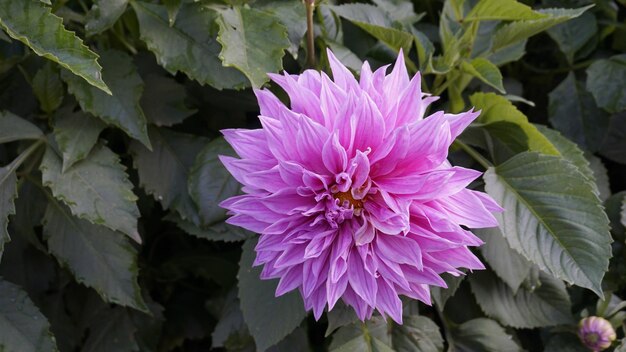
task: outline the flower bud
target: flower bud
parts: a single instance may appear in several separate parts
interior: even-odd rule
[[[593,351],[596,352],[602,351],[608,348],[616,338],[616,333],[609,321],[601,317],[591,316],[581,320],[579,324],[578,335],[584,345]]]

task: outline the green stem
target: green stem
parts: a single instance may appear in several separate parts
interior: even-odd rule
[[[306,11],[307,23],[307,66],[312,68],[316,66],[315,50],[314,37],[314,24],[313,19],[315,4],[315,0],[305,0]]]
[[[457,146],[467,153],[469,155],[482,166],[486,169],[493,167],[493,164],[490,162],[474,149],[468,145],[458,140],[457,140],[453,143],[453,145]]]

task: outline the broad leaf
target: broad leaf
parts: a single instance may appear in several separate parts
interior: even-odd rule
[[[52,63],[48,62],[40,69],[37,72],[33,78],[32,83],[33,91],[39,102],[41,110],[48,114],[50,114],[56,110],[61,104],[64,97],[64,88],[60,79],[58,71],[54,68]]]
[[[602,278],[608,267],[608,259],[611,255],[609,227],[607,217],[591,183],[574,165],[562,158],[527,152],[518,155],[498,166],[489,168],[484,177],[486,191],[505,209],[504,213],[496,214],[502,231],[511,246],[542,269],[555,276],[574,284],[588,288],[600,295]]]
[[[10,237],[8,231],[9,216],[15,214],[15,200],[17,196],[17,179],[14,166],[13,168],[11,164],[0,168],[0,257],[1,259],[5,243],[10,241]]]
[[[127,306],[144,311],[147,309],[141,295],[139,286],[137,282],[138,271],[137,262],[137,252],[124,235],[109,229],[72,216],[68,208],[56,201],[51,201],[46,211],[43,232],[50,251],[59,261],[63,266],[68,268],[77,281],[95,289],[105,301]]]
[[[112,91],[112,95],[103,94],[100,90],[94,89],[66,71],[62,72],[62,77],[68,86],[68,91],[76,97],[82,109],[121,129],[131,137],[140,141],[150,148],[150,142],[147,135],[146,119],[139,103],[140,98],[143,91],[143,83],[133,64],[131,56],[119,51],[107,51],[102,55],[103,73],[103,78]]]
[[[448,288],[444,288],[432,286],[431,289],[431,294],[434,301],[441,311],[444,309],[447,302],[456,292],[465,278],[466,277],[462,275],[458,276],[454,276],[445,272],[442,276]]]
[[[176,20],[176,18],[180,9],[183,4],[183,0],[163,0],[163,3],[167,9],[168,18],[170,27],[171,26],[173,26]]]
[[[137,328],[131,318],[130,312],[123,308],[119,307],[111,309],[103,309],[91,319],[89,327],[89,334],[81,351],[86,352],[135,351],[140,351],[135,336]]]
[[[209,226],[201,227],[189,221],[181,219],[180,217],[174,214],[169,214],[164,219],[175,223],[182,230],[189,234],[199,238],[214,241],[234,242],[243,241],[255,235],[251,232],[246,230],[238,226],[231,225],[224,222],[220,222]]]
[[[333,309],[327,312],[328,326],[326,330],[325,337],[329,336],[337,329],[344,326],[357,322],[358,318],[354,310],[351,306],[346,305],[343,301],[339,300]]]
[[[579,17],[553,27],[547,31],[548,35],[555,41],[570,63],[574,62],[574,56],[576,52],[583,48],[587,42],[593,38],[598,30],[597,21],[595,16],[589,12],[585,12]]]
[[[235,290],[231,290],[227,295],[221,309],[219,319],[211,335],[213,348],[224,347],[231,336],[235,337],[243,335],[249,335],[248,331],[243,319],[243,315],[240,308],[240,303],[237,297]]]
[[[475,229],[472,231],[486,243],[480,247],[480,252],[499,278],[510,287],[514,295],[518,290],[522,284],[528,277],[531,271],[533,264],[526,259],[522,255],[511,249],[509,245],[498,228],[489,228],[485,229]]]
[[[188,117],[194,114],[197,110],[188,108],[185,104],[186,92],[185,87],[178,83],[172,78],[150,73],[145,79],[145,91],[141,98],[141,105],[146,117],[149,122],[158,126],[171,126],[179,123]]]
[[[482,310],[489,316],[497,320],[504,325],[516,328],[533,328],[569,324],[574,323],[574,319],[570,311],[571,305],[568,293],[562,281],[545,274],[540,275],[540,286],[532,291],[522,288],[515,293],[504,283],[488,271],[471,274],[470,281],[471,287]]]
[[[216,34],[211,28],[216,18],[215,13],[197,4],[184,4],[178,12],[177,19],[173,26],[170,26],[166,7],[139,1],[135,1],[131,3],[139,19],[141,38],[145,41],[147,46],[155,55],[159,64],[173,74],[179,71],[202,84],[208,84],[218,89],[229,88],[242,88],[247,86],[247,78],[236,69],[223,67],[218,55],[221,49],[220,45],[215,38]]]
[[[136,204],[137,198],[132,190],[133,186],[129,180],[124,167],[120,162],[119,156],[103,145],[98,144],[86,158],[64,172],[62,170],[62,160],[55,149],[51,147],[47,149],[40,167],[42,174],[42,181],[45,185],[50,187],[54,196],[67,204],[74,215],[87,220],[93,223],[105,226],[113,230],[121,231],[136,241],[141,242],[137,229],[137,220],[140,214]]]
[[[587,79],[586,86],[595,99],[599,106],[613,113],[626,110],[626,54],[612,56],[608,59],[598,60],[593,63],[587,70]]]
[[[128,4],[129,0],[95,0],[86,17],[86,22],[85,27],[88,37],[102,32],[112,27],[119,18],[124,12]]]
[[[225,66],[234,67],[240,70],[250,81],[253,87],[259,87],[269,80],[267,72],[279,72],[282,68],[282,59],[284,52],[290,45],[286,28],[278,22],[277,18],[265,12],[247,7],[235,7],[218,10],[220,15],[217,20],[220,29],[217,39],[222,46],[222,50],[219,56]]]
[[[608,132],[601,149],[600,152],[604,157],[623,164],[626,164],[626,111],[613,115],[610,119]]]
[[[392,333],[393,350],[399,352],[430,352],[443,351],[443,344],[444,342],[438,327],[431,319],[423,316],[410,316],[404,318],[402,325],[394,325]]]
[[[607,132],[609,121],[609,115],[597,106],[593,98],[581,83],[577,82],[574,74],[570,73],[549,95],[550,100],[548,109],[550,121],[554,127],[566,136],[577,143],[582,147],[593,152],[597,151],[601,146],[603,140]]]
[[[468,14],[464,19],[464,21],[504,20],[510,21],[523,20],[532,20],[541,19],[547,17],[545,14],[533,11],[530,7],[514,0],[481,0]]]
[[[373,0],[372,2],[385,11],[391,20],[402,25],[407,28],[411,28],[413,24],[421,19],[426,13],[416,14],[414,10],[412,2],[407,2],[403,0]]]
[[[622,225],[622,226],[626,227],[626,197],[624,197],[622,201],[621,211],[620,216],[620,221]]]
[[[36,126],[30,122],[8,111],[0,111],[0,143],[4,143],[26,139],[40,139],[43,135],[42,131]]]
[[[306,9],[302,2],[298,0],[283,0],[281,1],[273,1],[263,3],[261,9],[272,14],[286,27],[290,45],[288,49],[289,53],[295,58],[298,59],[298,51],[303,38],[306,32]]]
[[[77,162],[86,158],[96,143],[101,132],[105,127],[105,124],[91,115],[81,111],[73,112],[67,108],[59,111],[54,120],[54,136],[62,156],[63,161],[62,172],[66,172],[69,168]]]
[[[254,248],[258,240],[252,238],[244,243],[238,276],[239,282],[239,292],[238,296],[241,302],[241,307],[245,321],[256,343],[257,349],[262,351],[279,342],[299,325],[306,315],[301,297],[296,290],[275,298],[276,280],[260,280],[261,267],[252,268],[255,256]]]
[[[133,158],[134,165],[138,172],[140,183],[147,193],[153,195],[162,205],[166,209],[170,208],[176,211],[183,219],[199,226],[200,220],[197,208],[188,191],[188,182],[189,174],[198,154],[208,143],[208,139],[193,135],[173,132],[163,128],[159,129],[151,127],[149,131],[153,146],[152,152],[137,142],[133,142],[130,147]]]
[[[46,318],[34,304],[25,291],[19,287],[7,281],[0,279],[0,349],[9,352],[40,352],[57,351],[57,348],[54,336],[50,331],[50,325]]]
[[[486,352],[519,352],[524,351],[500,325],[491,319],[482,318],[478,318],[465,322],[451,330],[451,334],[452,338],[451,345],[449,349],[450,352],[473,352],[477,351]]]
[[[82,40],[73,33],[64,28],[62,19],[51,13],[50,7],[44,5],[38,0],[32,0],[10,1],[6,0],[0,2],[0,26],[13,38],[22,42],[31,48],[35,53],[59,64],[84,79],[90,84],[107,93],[112,94],[101,77],[101,68],[97,61],[98,56],[83,44]]]
[[[579,338],[575,334],[561,333],[552,336],[547,342],[545,346],[545,351],[556,352],[589,352],[589,349],[587,348],[581,343]]]
[[[391,345],[391,337],[389,333],[389,327],[386,322],[382,317],[376,316],[364,323],[359,321],[341,328],[333,335],[333,339],[328,351],[335,352],[367,351],[376,352],[393,352]]]
[[[199,154],[190,173],[188,187],[192,198],[197,204],[201,220],[204,225],[210,225],[226,218],[226,211],[218,205],[220,202],[237,194],[240,188],[239,184],[226,169],[220,161],[218,156],[222,155],[229,156],[237,156],[231,146],[221,137],[210,142]]]
[[[466,72],[482,81],[488,85],[496,89],[500,92],[504,94],[505,92],[503,85],[502,79],[503,79],[499,69],[492,63],[488,60],[483,58],[477,58],[470,61],[463,61],[461,65],[462,69]]]

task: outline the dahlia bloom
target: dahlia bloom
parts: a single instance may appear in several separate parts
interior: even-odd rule
[[[595,352],[602,351],[610,347],[612,343],[616,338],[616,334],[610,322],[601,317],[593,316],[582,319],[579,325],[578,335],[583,344],[591,350]]]
[[[270,75],[271,79],[283,88],[290,97],[290,107],[286,106],[268,90],[257,90],[262,128],[257,130],[233,129],[221,131],[241,158],[221,157],[223,164],[243,186],[244,195],[231,197],[220,204],[232,215],[227,222],[260,234],[254,266],[263,265],[261,279],[279,278],[276,297],[298,288],[308,309],[318,320],[327,304],[330,311],[340,298],[354,309],[361,320],[371,317],[374,309],[402,323],[402,305],[399,294],[430,304],[429,286],[447,287],[440,273],[463,274],[458,268],[483,269],[483,265],[467,247],[481,245],[482,241],[460,225],[475,228],[498,226],[491,213],[502,210],[487,194],[467,189],[467,185],[482,174],[478,171],[453,166],[446,160],[450,144],[479,113],[472,111],[454,115],[437,111],[424,118],[428,105],[437,99],[422,92],[419,73],[410,80],[401,52],[390,74],[386,75],[387,65],[373,72],[365,61],[358,80],[328,51],[333,80],[326,73],[308,70],[299,75]]]

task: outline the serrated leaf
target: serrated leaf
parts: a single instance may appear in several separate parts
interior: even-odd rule
[[[388,15],[391,20],[404,26],[408,28],[412,26],[416,22],[420,20],[426,13],[417,14],[415,13],[413,5],[411,2],[407,2],[403,0],[373,0],[372,2],[376,4],[380,8],[384,10]]]
[[[28,46],[38,55],[54,61],[82,78],[90,84],[107,93],[112,94],[101,76],[101,68],[97,61],[98,55],[85,46],[79,37],[64,28],[62,19],[51,13],[51,8],[43,4],[38,0],[24,0],[20,1],[2,0],[0,4],[0,26],[13,38],[22,42]]]
[[[284,0],[282,1],[273,1],[264,3],[261,8],[262,10],[272,14],[286,27],[288,36],[290,43],[288,50],[293,57],[297,59],[299,47],[306,32],[306,9],[302,2],[298,0]]]
[[[231,225],[224,222],[220,222],[207,227],[200,227],[187,220],[183,220],[178,216],[174,214],[169,214],[163,219],[173,222],[182,230],[189,234],[199,238],[214,241],[234,242],[243,241],[254,236],[252,232],[246,230],[238,226]]]
[[[222,305],[219,318],[214,330],[211,335],[213,348],[220,347],[224,347],[230,337],[234,335],[247,335],[248,331],[243,319],[243,315],[239,306],[239,301],[235,290],[231,290],[226,296],[225,301]]]
[[[626,109],[626,54],[612,56],[608,59],[596,60],[587,70],[587,77],[586,86],[593,96],[598,105],[610,112],[616,113]]]
[[[87,220],[93,223],[105,226],[113,230],[121,231],[137,242],[141,242],[137,229],[137,220],[140,214],[136,204],[137,198],[133,192],[133,185],[128,179],[124,166],[120,163],[119,156],[102,144],[97,144],[87,157],[63,173],[62,168],[62,159],[52,147],[48,147],[41,163],[42,181],[44,185],[50,187],[54,196],[67,204],[74,215]]]
[[[510,246],[545,271],[568,282],[591,289],[598,294],[602,294],[601,281],[608,268],[608,260],[611,256],[611,237],[609,233],[608,219],[590,182],[575,166],[563,158],[527,152],[517,155],[499,166],[489,168],[484,176],[486,191],[505,209],[504,213],[496,214],[502,231]]]
[[[163,2],[167,10],[169,25],[173,26],[176,20],[176,18],[180,9],[183,4],[182,0],[164,0]]]
[[[171,78],[155,74],[150,74],[145,79],[145,88],[144,93],[141,98],[141,106],[148,121],[153,124],[159,126],[171,126],[179,123],[188,117],[194,114],[197,110],[188,108],[185,104],[186,92],[185,87]]]
[[[381,41],[397,51],[401,48],[408,54],[413,42],[413,36],[409,33],[393,28],[392,23],[387,14],[380,8],[367,4],[355,3],[357,4],[346,4],[338,6],[329,6],[333,12],[356,25],[377,39]]]
[[[445,272],[442,276],[443,279],[446,283],[447,288],[436,287],[434,286],[430,287],[432,297],[436,305],[443,311],[448,300],[449,299],[454,296],[454,295],[459,288],[465,277],[464,275],[454,276]]]
[[[50,114],[60,106],[64,97],[64,88],[61,82],[58,71],[52,66],[52,63],[48,62],[40,69],[37,72],[33,78],[32,83],[33,91],[39,102],[42,111]]]
[[[63,266],[68,268],[77,281],[95,289],[102,298],[106,301],[134,308],[143,311],[148,311],[142,298],[137,280],[138,273],[137,260],[137,251],[128,241],[126,237],[105,227],[93,224],[85,220],[79,219],[73,216],[67,207],[56,201],[50,201],[45,214],[43,232],[50,251],[59,261]]]
[[[293,291],[279,297],[275,297],[275,291],[277,284],[276,280],[260,280],[261,267],[252,267],[255,256],[256,239],[251,239],[244,242],[238,277],[239,297],[244,318],[250,332],[254,338],[258,350],[263,351],[280,341],[298,326],[306,315],[301,297],[298,292]]]
[[[341,328],[333,335],[333,339],[328,351],[335,352],[367,351],[376,352],[390,352],[394,351],[391,347],[391,338],[389,328],[385,319],[379,316],[375,316],[364,323],[359,321]]]
[[[464,21],[475,21],[498,20],[512,21],[521,20],[533,20],[545,18],[547,15],[535,11],[530,7],[524,4],[514,0],[480,0],[472,9],[464,19]]]
[[[337,303],[333,309],[327,312],[328,326],[325,333],[325,337],[329,336],[337,329],[344,326],[357,322],[358,318],[353,308],[347,305],[340,300]]]
[[[0,143],[6,143],[19,140],[28,139],[40,139],[43,135],[42,131],[36,126],[30,122],[8,111],[0,111]]]
[[[494,52],[499,49],[513,45],[534,35],[566,21],[578,17],[591,7],[589,6],[577,9],[544,9],[536,11],[549,16],[541,19],[515,21],[500,27],[495,31],[491,51]]]
[[[461,64],[462,69],[466,72],[482,81],[488,85],[496,89],[500,92],[504,94],[505,92],[502,81],[503,79],[499,69],[492,63],[488,60],[483,58],[477,58],[470,61],[463,61]]]
[[[611,191],[609,181],[608,171],[601,159],[590,153],[583,154],[589,163],[589,167],[592,171],[595,180],[595,184],[598,192],[598,195],[601,201],[605,201],[611,195]]]
[[[574,324],[574,319],[571,313],[571,303],[565,286],[562,281],[545,274],[540,274],[540,286],[532,291],[522,288],[515,293],[503,282],[487,271],[475,273],[469,278],[472,290],[482,310],[489,316],[497,320],[503,325],[518,328],[534,328],[570,324]]]
[[[443,351],[443,344],[444,342],[438,327],[431,319],[423,316],[411,316],[403,318],[403,325],[394,325],[392,332],[393,350],[399,352],[432,352]]]
[[[126,352],[139,351],[139,347],[136,340],[135,335],[137,328],[131,319],[130,313],[125,309],[120,307],[116,307],[112,309],[103,309],[94,316],[89,327],[89,334],[81,351],[84,352],[99,352],[122,351]]]
[[[130,0],[95,0],[85,19],[86,20],[85,29],[88,37],[97,34],[98,34],[112,27],[115,23],[125,11]]]
[[[14,166],[8,165],[8,166],[0,168],[0,257],[1,259],[5,243],[10,242],[10,237],[8,231],[9,216],[15,214],[15,200],[17,196],[17,179]]]
[[[609,115],[597,106],[593,98],[580,82],[577,82],[574,74],[570,73],[554,90],[549,93],[549,102],[548,111],[551,124],[564,135],[577,143],[582,147],[590,151],[594,152],[600,149],[603,140],[607,132],[609,121]]]
[[[202,84],[208,84],[218,89],[231,88],[245,88],[248,82],[245,76],[236,69],[224,67],[218,56],[221,48],[215,37],[216,33],[211,28],[216,18],[215,13],[203,7],[199,4],[185,4],[181,6],[174,25],[170,26],[166,7],[139,1],[131,2],[139,20],[141,37],[146,42],[147,48],[154,53],[160,65],[173,74],[179,71]]]
[[[467,321],[451,330],[451,334],[452,338],[451,345],[449,349],[450,352],[473,352],[477,351],[486,352],[519,352],[524,351],[500,325],[491,319],[483,318],[479,318]]]
[[[550,141],[538,131],[536,127],[529,123],[525,115],[518,110],[512,103],[505,98],[492,93],[476,93],[470,96],[470,101],[476,110],[481,110],[481,114],[476,121],[485,125],[483,127],[488,129],[490,133],[500,137],[506,143],[513,143],[519,145],[515,147],[526,147],[531,151],[535,151],[551,155],[559,155],[558,151]],[[511,138],[506,136],[506,131],[511,128],[499,128],[497,124],[502,122],[513,123],[518,126],[526,137],[520,144]],[[515,152],[523,151],[518,148]]]
[[[105,124],[91,115],[82,111],[73,112],[67,108],[58,112],[54,120],[54,136],[58,146],[62,154],[62,172],[64,173],[77,162],[86,158],[97,142],[99,134],[106,126]]]
[[[226,219],[226,211],[218,205],[220,202],[237,194],[241,186],[224,167],[218,156],[222,155],[227,156],[237,156],[231,146],[222,138],[217,138],[209,143],[198,155],[193,167],[190,172],[188,184],[189,193],[198,207],[200,217],[203,225],[210,225]]]
[[[526,259],[522,255],[511,249],[508,243],[498,228],[487,228],[485,229],[475,229],[472,231],[486,243],[480,247],[481,253],[495,273],[500,279],[509,286],[514,295],[530,274],[533,264]]]
[[[189,173],[199,152],[208,144],[209,140],[198,136],[170,131],[164,128],[149,127],[149,134],[153,144],[153,150],[149,150],[142,145],[136,142],[131,143],[130,150],[133,155],[133,163],[138,172],[141,185],[147,193],[153,195],[162,205],[164,209],[173,209],[181,216],[183,220],[187,220],[197,225],[201,223],[197,208],[188,191],[188,183]]]
[[[139,103],[143,90],[143,83],[132,62],[132,58],[123,52],[111,50],[102,54],[103,74],[103,79],[111,89],[113,95],[108,95],[87,85],[66,71],[62,71],[62,79],[67,83],[69,92],[75,96],[82,109],[100,118],[104,121],[121,129],[129,136],[140,141],[149,148],[151,143],[148,138],[146,119]]]
[[[626,111],[613,115],[610,119],[608,131],[607,135],[602,145],[600,152],[601,155],[609,159],[619,163],[626,164]]]
[[[290,45],[286,28],[273,16],[265,12],[246,7],[235,7],[218,10],[219,15],[217,22],[220,28],[217,40],[223,46],[219,56],[225,66],[234,67],[240,70],[250,81],[253,87],[260,87],[269,80],[267,72],[278,72],[282,70],[282,59],[284,52]]]
[[[55,339],[53,335],[50,331],[50,325],[46,318],[34,304],[25,291],[18,286],[0,278],[0,349],[7,352],[39,352],[58,351]]]
[[[547,31],[548,35],[555,41],[570,63],[573,63],[574,59],[574,54],[585,46],[585,44],[595,36],[598,30],[597,21],[595,16],[589,12],[585,12],[579,17],[553,27]]]

